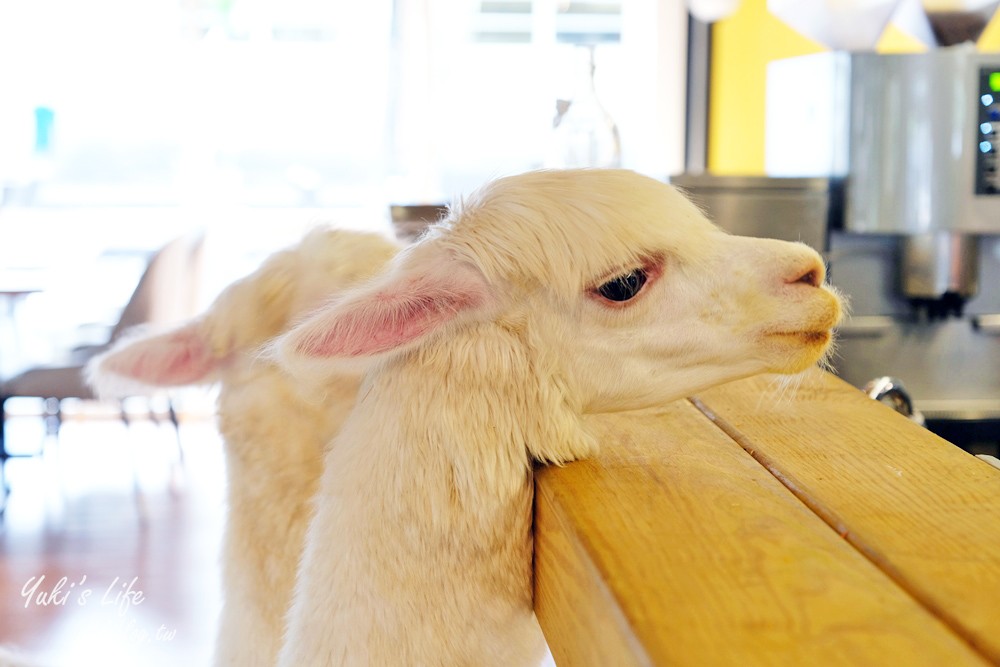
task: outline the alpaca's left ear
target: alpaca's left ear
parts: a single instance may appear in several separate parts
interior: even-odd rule
[[[313,315],[283,337],[278,346],[280,356],[293,364],[298,360],[361,360],[408,348],[440,330],[456,319],[485,307],[492,302],[491,289],[478,269],[467,264],[452,260],[433,266],[424,264],[423,269],[403,268],[372,285]]]
[[[200,322],[196,320],[166,333],[128,338],[90,362],[87,369],[88,380],[102,396],[110,396],[122,393],[119,389],[136,386],[157,387],[180,386],[212,381],[223,360],[213,356],[200,326]]]

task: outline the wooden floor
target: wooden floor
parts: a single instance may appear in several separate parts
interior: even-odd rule
[[[217,561],[223,517],[224,473],[221,443],[211,420],[186,421],[181,427],[184,461],[181,465],[173,427],[139,420],[128,429],[114,419],[66,420],[58,440],[46,439],[38,417],[12,418],[7,426],[10,449],[36,449],[45,440],[43,455],[8,462],[8,478],[12,491],[0,529],[0,644],[14,646],[54,667],[85,664],[144,666],[209,665],[220,600]]]

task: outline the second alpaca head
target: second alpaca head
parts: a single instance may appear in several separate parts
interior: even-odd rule
[[[150,389],[210,383],[223,379],[235,362],[249,363],[265,343],[284,331],[312,310],[370,278],[398,251],[398,246],[380,235],[318,227],[311,231],[293,247],[274,253],[257,270],[226,288],[203,314],[182,325],[165,332],[139,330],[131,332],[109,352],[97,357],[88,367],[89,379],[102,396],[111,396],[144,393]]]

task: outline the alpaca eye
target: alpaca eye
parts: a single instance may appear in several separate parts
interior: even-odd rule
[[[645,270],[641,269],[636,269],[628,273],[617,277],[603,284],[596,288],[596,292],[605,299],[615,302],[625,302],[635,297],[641,290],[647,280],[647,274]]]

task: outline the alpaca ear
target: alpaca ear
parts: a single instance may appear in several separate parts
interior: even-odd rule
[[[418,273],[401,271],[313,315],[290,332],[279,344],[279,354],[288,361],[325,359],[359,360],[403,349],[415,344],[461,316],[484,307],[492,301],[491,291],[481,273],[473,267],[455,262],[447,262],[445,266]]]
[[[221,364],[221,360],[214,357],[196,321],[166,333],[126,339],[107,352],[97,357],[88,364],[87,374],[89,382],[103,395],[122,393],[116,388],[140,385],[159,387],[188,385],[208,381]]]

